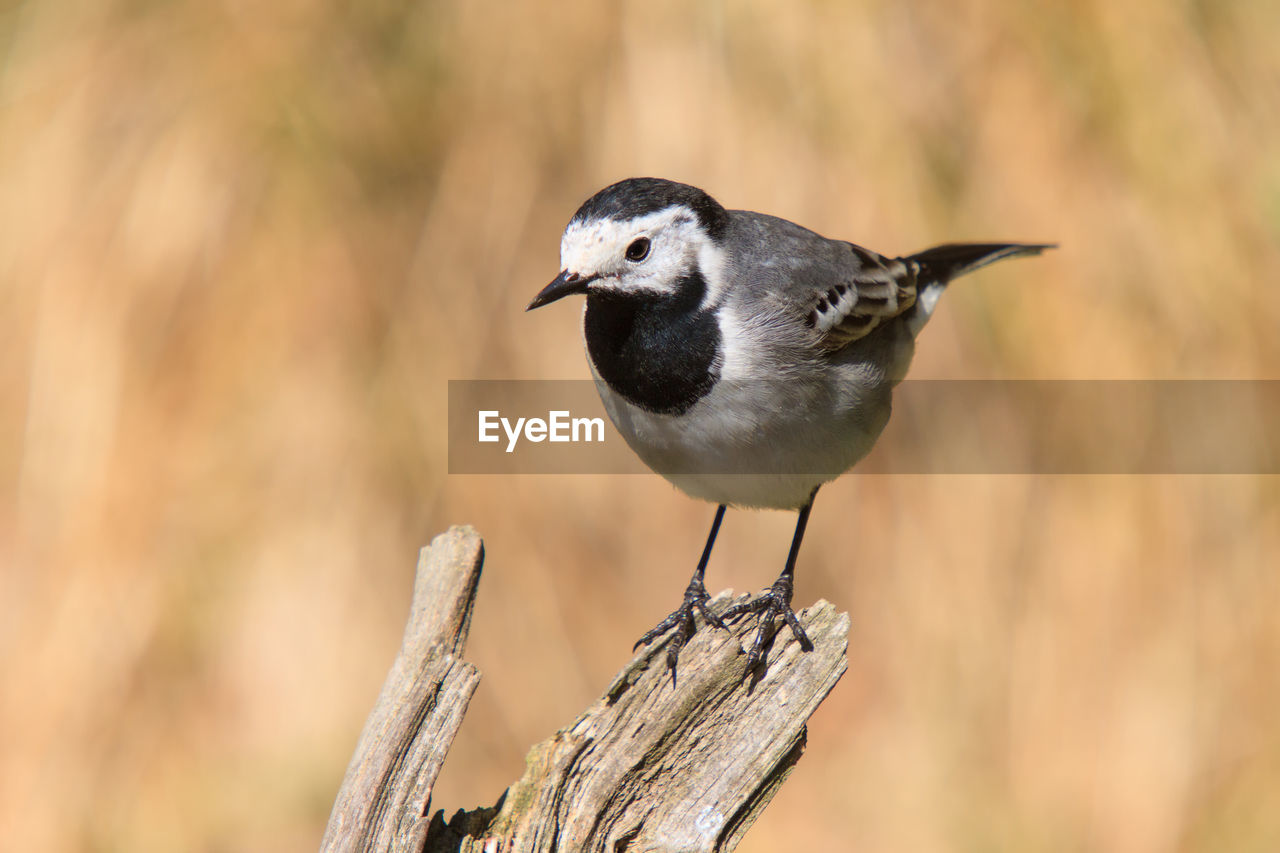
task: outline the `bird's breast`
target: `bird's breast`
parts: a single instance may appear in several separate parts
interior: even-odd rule
[[[852,381],[839,385],[781,380],[721,380],[689,410],[677,415],[649,412],[627,401],[597,374],[597,386],[610,418],[633,451],[651,468],[689,495],[717,503],[793,510],[805,504],[814,488],[840,475],[868,453],[889,417],[891,388],[884,384]]]
[[[717,376],[721,334],[713,313],[699,310],[700,294],[692,287],[673,295],[589,293],[584,314],[584,339],[593,370],[617,394],[639,408],[652,413],[677,414],[687,412],[713,388]]]

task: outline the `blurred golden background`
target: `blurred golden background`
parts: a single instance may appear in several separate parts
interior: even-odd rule
[[[729,206],[768,211],[891,254],[954,240],[1058,240],[1059,252],[986,270],[951,289],[921,342],[912,376],[934,378],[1280,378],[1280,5],[1268,0],[1033,4],[1008,2],[449,2],[285,3],[50,0],[0,8],[0,846],[21,851],[301,851],[315,848],[353,744],[399,643],[417,549],[452,522],[476,524],[489,550],[468,656],[485,675],[435,795],[436,809],[488,805],[521,773],[524,750],[574,718],[627,658],[632,641],[677,603],[713,513],[651,476],[448,477],[444,463],[448,378],[585,378],[576,306],[524,314],[526,301],[557,272],[559,233],[579,202],[626,175],[660,175],[700,185]],[[824,597],[851,611],[850,670],[811,724],[808,754],[739,850],[1272,850],[1280,848],[1280,491],[1276,477],[846,477],[823,490],[800,560],[796,606]],[[709,573],[710,588],[761,589],[782,566],[794,515],[739,512],[728,515]]]

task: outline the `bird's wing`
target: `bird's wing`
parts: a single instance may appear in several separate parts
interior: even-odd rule
[[[778,315],[782,326],[794,330],[797,320],[810,331],[803,345],[834,353],[861,339],[892,319],[905,315],[913,335],[927,319],[936,293],[952,279],[1004,258],[1039,254],[1053,245],[1009,243],[961,243],[941,245],[905,257],[891,258],[848,242],[829,239],[784,219],[745,211],[731,211],[738,268],[744,272],[744,293],[753,303],[753,312]]]
[[[917,296],[917,266],[900,259],[891,259],[853,244],[844,243],[849,257],[838,269],[825,276],[823,282],[806,282],[806,294],[798,305],[805,312],[804,323],[818,334],[820,348],[829,351],[838,350],[864,337],[884,322],[902,314],[914,306]]]
[[[843,243],[848,252],[835,267],[828,265],[820,279],[823,284],[808,283],[808,300],[800,303],[801,309],[807,309],[804,322],[818,334],[820,348],[835,352],[864,337],[884,322],[910,312],[909,327],[913,336],[928,318],[937,294],[952,279],[1006,258],[1036,255],[1055,246],[1051,244],[994,243],[956,243],[937,246],[905,257],[891,259],[853,244]]]

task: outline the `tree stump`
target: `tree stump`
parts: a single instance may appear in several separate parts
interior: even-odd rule
[[[769,646],[763,671],[746,678],[743,644],[750,641],[756,621],[744,619],[727,632],[703,625],[681,653],[674,683],[666,664],[665,639],[640,649],[578,719],[529,751],[524,776],[509,787],[495,806],[457,812],[446,823],[442,810],[430,818],[431,790],[481,676],[475,666],[462,660],[483,561],[482,541],[471,527],[453,527],[421,552],[410,616],[401,649],[364,728],[335,803],[322,844],[322,851],[409,851],[497,853],[520,851],[732,851],[786,778],[805,748],[806,722],[845,671],[849,619],[823,600],[799,615],[815,648],[806,654],[787,632]],[[734,602],[723,592],[712,603],[718,612]]]

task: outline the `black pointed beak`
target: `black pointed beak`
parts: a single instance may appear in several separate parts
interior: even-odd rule
[[[538,293],[527,307],[526,311],[535,309],[551,303],[571,294],[586,293],[589,284],[599,278],[598,274],[584,277],[576,273],[562,271],[555,279]]]

